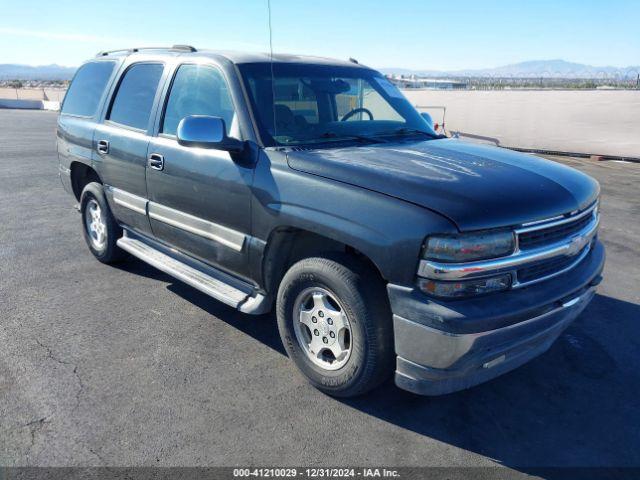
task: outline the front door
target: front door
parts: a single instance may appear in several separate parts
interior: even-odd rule
[[[229,136],[240,137],[236,116],[225,79],[218,68],[210,65],[183,64],[178,67],[169,90],[160,122],[158,136],[153,138],[149,146],[146,178],[149,201],[149,217],[154,236],[164,242],[211,265],[241,276],[248,276],[247,245],[250,232],[250,204],[253,169],[239,164],[226,151],[180,146],[176,139],[177,126],[182,118],[196,114],[216,116],[224,118]]]

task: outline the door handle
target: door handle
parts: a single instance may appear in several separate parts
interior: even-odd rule
[[[109,151],[109,142],[105,140],[99,140],[97,143],[97,149],[98,153],[103,154],[107,154]]]
[[[153,169],[161,171],[164,167],[164,156],[156,153],[153,153],[149,155],[148,162],[149,167]]]

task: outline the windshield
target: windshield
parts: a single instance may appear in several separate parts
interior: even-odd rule
[[[268,146],[314,144],[342,140],[373,141],[385,141],[386,137],[396,135],[423,135],[436,138],[436,133],[395,86],[379,73],[365,68],[307,64],[258,63],[238,65],[248,90],[253,109],[264,143]]]

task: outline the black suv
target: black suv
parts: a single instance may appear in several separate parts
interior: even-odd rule
[[[104,52],[78,68],[64,101],[56,130],[62,185],[78,199],[88,249],[103,263],[117,262],[128,253],[247,314],[263,314],[275,308],[280,336],[291,359],[316,387],[335,396],[351,396],[368,391],[394,372],[398,387],[432,396],[466,388],[513,369],[546,350],[593,297],[604,263],[604,248],[597,238],[599,187],[595,180],[566,166],[508,150],[465,143],[436,134],[427,116],[420,114],[382,74],[354,62],[312,57],[199,51],[189,46]]]

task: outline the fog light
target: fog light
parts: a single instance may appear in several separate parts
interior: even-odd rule
[[[420,278],[418,281],[418,285],[421,290],[427,294],[439,297],[454,298],[485,294],[498,291],[507,290],[511,285],[512,280],[510,273],[498,276],[457,282],[443,282]]]

